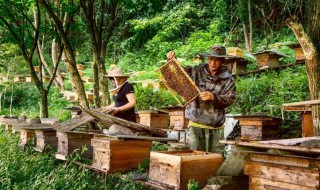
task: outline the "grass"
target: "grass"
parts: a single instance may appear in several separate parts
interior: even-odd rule
[[[96,190],[103,189],[112,189],[117,190],[128,189],[147,189],[140,184],[136,184],[128,179],[121,179],[119,174],[109,175],[106,179],[102,176],[90,170],[76,165],[69,161],[63,162],[54,158],[54,149],[50,149],[47,153],[39,153],[33,150],[31,142],[25,148],[25,150],[18,146],[19,136],[8,133],[1,126],[0,133],[0,189],[7,190],[53,190],[57,189],[62,190],[88,190],[92,189]]]

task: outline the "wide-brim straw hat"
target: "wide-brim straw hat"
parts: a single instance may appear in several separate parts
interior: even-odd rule
[[[226,48],[224,46],[214,45],[210,48],[209,52],[204,53],[200,53],[200,57],[210,57],[227,58],[235,58],[235,56],[227,55],[226,54]]]
[[[123,73],[122,69],[119,67],[112,67],[109,71],[107,75],[104,76],[108,78],[119,77],[124,77],[128,78],[129,76]]]

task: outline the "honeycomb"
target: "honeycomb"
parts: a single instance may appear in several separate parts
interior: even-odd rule
[[[186,103],[186,104],[190,102],[199,95],[199,91],[200,92],[198,88],[180,65],[175,59],[173,59],[169,61],[159,69],[162,75],[162,79],[167,86],[169,88],[176,92],[177,94],[181,96]]]

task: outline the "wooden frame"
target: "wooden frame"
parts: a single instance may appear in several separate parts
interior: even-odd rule
[[[191,102],[196,98],[199,96],[200,91],[199,89],[178,62],[175,58],[173,58],[161,67],[155,70],[157,74],[160,79],[168,89],[171,94],[172,94],[179,104],[180,106],[185,106]],[[184,105],[182,105],[182,104],[173,92],[174,91],[184,99],[185,103]],[[183,86],[183,88],[179,88],[179,86]],[[159,73],[160,71],[161,75]]]

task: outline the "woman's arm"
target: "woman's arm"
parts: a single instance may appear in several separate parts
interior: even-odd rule
[[[113,113],[115,114],[121,111],[125,111],[130,109],[134,107],[136,103],[135,97],[134,93],[130,93],[126,95],[127,99],[128,99],[128,103],[120,107],[115,107],[113,108],[114,112]]]

